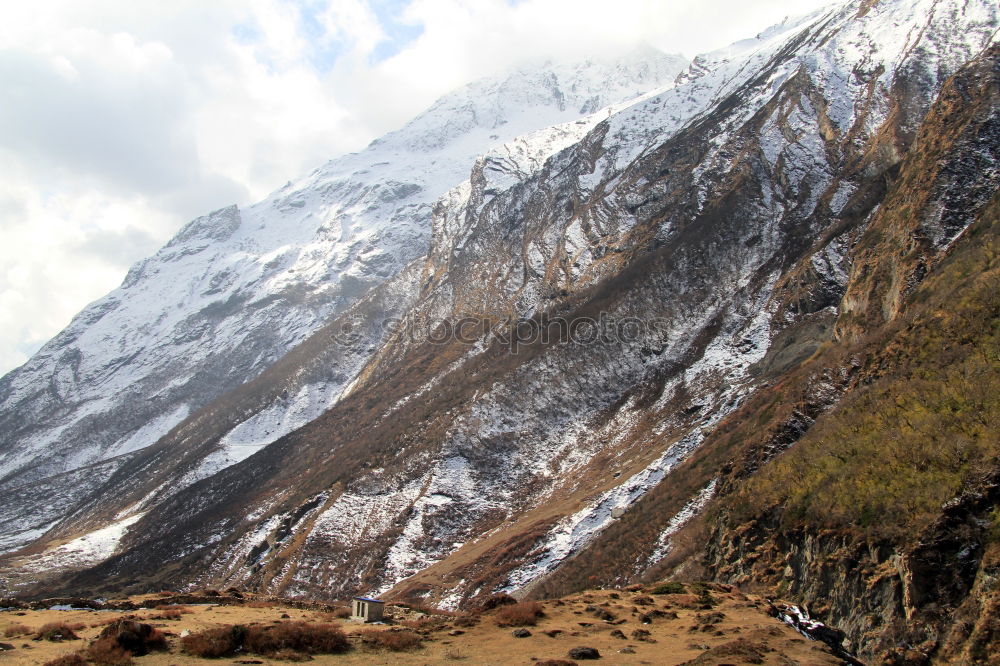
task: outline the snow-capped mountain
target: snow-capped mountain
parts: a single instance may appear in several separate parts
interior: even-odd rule
[[[949,258],[989,236],[966,231],[986,218],[1000,181],[1000,9],[990,0],[854,0],[782,24],[723,50],[700,56],[674,82],[581,120],[510,135],[467,161],[463,172],[427,202],[429,242],[347,306],[302,329],[301,341],[249,381],[210,400],[112,474],[99,465],[75,471],[102,477],[50,515],[62,518],[45,539],[114,534],[113,555],[48,588],[114,592],[164,585],[232,585],[285,595],[334,597],[373,592],[461,608],[499,590],[524,595],[625,583],[656,574],[677,549],[678,535],[718,496],[728,493],[793,444],[852,391],[875,377],[856,341],[871,345],[910,308],[919,287],[950,267]],[[563,100],[545,108],[590,111],[592,94],[583,83],[548,94],[545,74],[526,88],[498,93],[507,83],[492,82],[444,100],[408,127],[422,139],[390,135],[370,148],[436,154],[447,136],[492,132],[510,112],[478,98]],[[846,622],[857,647],[875,649],[881,617],[911,619],[918,611],[911,591],[894,598],[851,578],[830,614]],[[749,568],[733,545],[751,528],[689,537],[691,566],[720,562],[702,575],[737,583]],[[777,542],[762,535],[771,577],[783,568],[781,547],[792,549],[786,561],[815,550],[811,536]],[[812,560],[783,573],[785,587],[816,591],[804,578],[829,579],[821,564]],[[885,542],[870,547],[886,577],[905,545]],[[6,566],[26,568],[67,553],[53,549],[13,556]],[[951,616],[936,611],[921,620],[929,632],[943,631]],[[217,213],[208,227],[237,230],[233,211]],[[302,266],[306,292],[325,273]],[[278,211],[308,197],[277,194]],[[60,495],[37,483],[36,505]],[[472,130],[439,131],[443,117]],[[862,600],[865,611],[851,615],[849,593]],[[280,280],[259,293],[282,293]]]
[[[541,156],[579,137],[602,118],[592,112],[669,84],[687,62],[649,49],[638,49],[620,58],[582,63],[535,63],[498,78],[479,81],[448,95],[404,127],[372,143],[365,151],[338,158],[247,209],[227,208],[190,222],[160,251],[132,268],[120,288],[88,307],[66,329],[0,384],[0,491],[17,489],[24,496],[33,485],[73,471],[71,489],[27,515],[4,515],[0,543],[9,548],[23,543],[49,524],[99,480],[214,399],[254,378],[336,315],[427,251],[433,202],[466,177],[476,157],[529,132],[568,122],[568,127],[535,136],[532,149]],[[284,420],[267,415],[268,427],[245,425],[189,481],[236,461],[323,412],[341,393],[335,379],[304,389]]]

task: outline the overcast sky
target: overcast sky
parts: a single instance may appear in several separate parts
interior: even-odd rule
[[[0,375],[20,364],[90,302],[119,285],[130,264],[156,251],[188,219],[232,203],[246,205],[337,155],[364,147],[370,140],[404,123],[442,94],[473,79],[537,57],[582,57],[595,51],[616,51],[641,42],[690,57],[754,34],[783,19],[830,3],[826,0],[272,0],[33,0],[0,5]]]

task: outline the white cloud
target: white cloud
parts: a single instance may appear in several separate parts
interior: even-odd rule
[[[31,3],[4,3],[0,10],[0,227],[0,373],[15,367],[89,302],[117,286],[130,264],[153,251],[190,218],[231,203],[247,204],[336,155],[361,148],[373,138],[400,125],[445,92],[476,77],[500,71],[521,60],[552,56],[583,56],[644,41],[668,51],[691,55],[747,36],[793,13],[819,6],[816,1],[762,0],[734,3],[729,0],[517,0],[235,0],[154,2],[150,0],[37,0]]]

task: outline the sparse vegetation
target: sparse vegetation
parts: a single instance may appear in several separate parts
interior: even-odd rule
[[[877,365],[878,378],[853,393],[836,408],[821,417],[797,445],[765,466],[725,503],[725,511],[733,521],[747,521],[773,506],[783,506],[783,524],[853,528],[873,537],[906,538],[939,515],[941,505],[984,478],[1000,455],[1000,264],[996,239],[983,237],[978,245],[950,257],[916,292],[914,312],[906,314],[889,335],[869,341],[872,367]],[[980,235],[997,234],[994,228],[979,229]]]
[[[355,660],[396,662],[409,652],[421,663],[484,663],[499,658],[512,663],[568,660],[567,648],[580,646],[575,642],[565,642],[570,635],[581,636],[581,643],[604,655],[604,661],[615,662],[615,655],[631,640],[670,650],[691,639],[685,630],[694,622],[700,627],[711,624],[712,631],[699,630],[698,641],[717,646],[727,639],[715,630],[736,631],[735,626],[750,628],[766,618],[761,607],[748,603],[749,598],[710,584],[706,585],[721,604],[717,611],[695,610],[695,584],[686,584],[691,593],[670,598],[670,605],[679,609],[683,599],[690,599],[689,612],[660,611],[664,598],[645,597],[653,603],[641,609],[657,613],[655,622],[645,625],[641,614],[631,613],[638,595],[606,590],[592,590],[568,599],[505,604],[488,613],[472,616],[480,622],[477,632],[458,631],[454,622],[445,617],[417,631],[398,625],[387,627],[357,624],[343,627],[321,623],[277,620],[284,607],[279,602],[265,610],[222,606],[191,606],[192,614],[184,619],[207,630],[184,636],[171,647],[154,625],[145,623],[142,614],[120,617],[105,627],[91,628],[82,636],[89,642],[37,643],[20,654],[22,662],[46,663],[61,655],[55,666],[130,666],[151,659],[157,663],[304,662],[356,649]],[[501,612],[527,608],[529,618],[537,618],[536,628],[500,628],[493,620]],[[77,617],[88,617],[86,610],[67,614],[32,609],[22,619],[37,626],[53,616],[66,617],[69,627]],[[793,630],[769,628],[768,643],[795,635]],[[618,617],[611,627],[593,618],[604,610]],[[172,653],[145,657],[147,651],[172,647]],[[817,656],[810,646],[801,645],[796,655]],[[798,660],[802,663],[833,664],[834,660]],[[511,636],[527,638],[512,646]],[[712,623],[713,617],[726,618]],[[10,653],[17,661],[19,652]],[[546,615],[538,616],[543,607]]]

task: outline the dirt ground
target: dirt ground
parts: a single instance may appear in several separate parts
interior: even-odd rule
[[[322,623],[337,622],[357,646],[345,655],[315,655],[310,661],[317,664],[527,664],[552,659],[570,660],[569,651],[576,647],[596,647],[603,663],[668,665],[689,662],[700,664],[842,664],[824,644],[809,640],[765,613],[766,605],[762,599],[737,592],[711,592],[711,609],[694,594],[651,594],[647,591],[597,590],[561,599],[540,602],[544,614],[534,626],[524,626],[530,636],[514,637],[515,627],[498,625],[501,609],[466,615],[435,615],[399,623],[423,636],[422,646],[407,652],[390,652],[362,644],[357,632],[390,629],[385,625],[367,625],[347,620],[334,620],[330,612],[286,607],[279,603],[264,607],[260,601],[242,605],[188,605],[178,619],[163,618],[164,611],[150,608],[129,612],[82,610],[0,610],[0,642],[14,645],[14,650],[0,652],[0,666],[39,664],[81,650],[100,633],[103,626],[115,618],[130,615],[159,629],[168,637],[169,651],[134,658],[140,666],[201,663],[249,664],[289,664],[269,657],[250,655],[205,660],[182,653],[179,635],[221,625],[301,621]],[[35,629],[51,621],[84,626],[77,631],[80,639],[58,642],[32,640],[32,635],[3,637],[7,628],[19,624]],[[157,597],[132,597],[133,602],[157,605]]]

